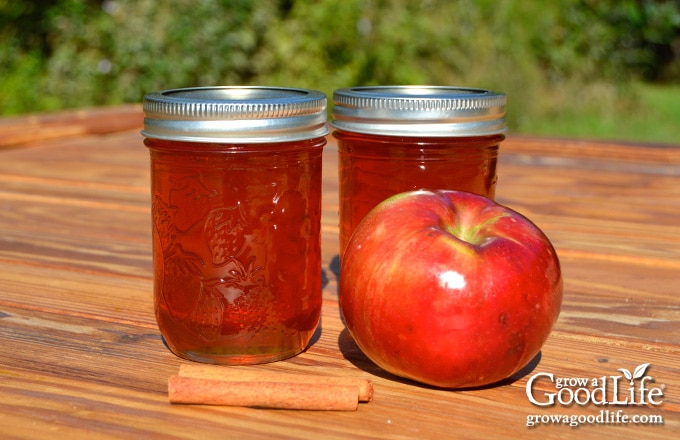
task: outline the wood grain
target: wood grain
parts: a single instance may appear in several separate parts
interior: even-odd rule
[[[565,294],[562,315],[541,353],[521,374],[497,386],[461,391],[437,390],[393,377],[379,369],[362,354],[344,329],[338,307],[334,258],[337,254],[337,152],[331,136],[324,154],[322,241],[323,267],[327,281],[323,291],[323,315],[320,329],[308,350],[292,359],[256,367],[272,373],[320,374],[371,379],[375,392],[373,401],[351,412],[319,412],[169,405],[166,382],[184,363],[164,347],[153,316],[148,153],[142,144],[140,108],[132,106],[0,120],[1,150],[0,159],[0,427],[3,438],[245,438],[401,439],[442,438],[592,438],[611,437],[672,439],[680,433],[680,308],[678,293],[680,278],[680,146],[650,145],[512,136],[501,145],[497,200],[530,217],[554,242],[564,270]],[[526,386],[531,375],[543,371],[559,377],[596,378],[620,374],[619,368],[631,369],[649,362],[648,374],[664,389],[663,404],[615,407],[630,415],[662,415],[664,424],[590,425],[575,428],[563,425],[525,426],[528,415],[591,415],[601,410],[595,405],[538,407],[528,402]],[[546,392],[551,385],[542,381],[536,389]],[[34,137],[14,135],[34,131]]]
[[[34,144],[48,140],[63,138],[72,138],[80,135],[113,133],[140,127],[143,120],[142,106],[137,104],[123,106],[80,109],[53,113],[42,113],[0,118],[0,148]]]

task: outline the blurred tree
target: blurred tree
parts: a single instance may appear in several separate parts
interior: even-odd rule
[[[554,29],[547,36],[535,35],[537,54],[548,70],[557,75],[578,75],[587,80],[600,78],[616,81],[639,77],[649,80],[658,80],[680,62],[680,0],[566,0],[556,17]]]
[[[320,0],[314,3],[299,1],[294,3],[284,20],[275,21],[266,29],[265,44],[255,59],[258,80],[265,78],[278,84],[290,84],[317,88],[330,95],[335,88],[356,85],[387,84],[442,84],[488,88],[502,90],[510,95],[513,109],[509,114],[510,124],[519,124],[521,119],[531,115],[540,101],[536,99],[544,88],[541,69],[531,51],[529,40],[536,27],[523,25],[545,7],[538,2],[471,0],[389,0]]]
[[[35,82],[42,74],[45,59],[49,57],[51,53],[48,37],[50,32],[50,25],[45,14],[45,10],[54,4],[54,1],[34,1],[24,2],[9,0],[0,0],[0,114],[10,112],[25,111],[42,101],[41,94],[37,89]]]
[[[258,47],[263,25],[276,14],[265,7],[271,2],[253,2],[245,0],[174,0],[170,2],[158,2],[151,0],[108,0],[103,2],[80,0],[62,0],[50,12],[54,31],[53,40],[54,53],[47,62],[47,88],[57,94],[67,106],[87,104],[108,104],[125,101],[139,102],[145,92],[157,89],[226,83],[241,83],[253,76],[251,60]]]
[[[263,84],[315,88],[330,95],[335,88],[371,84],[444,84],[487,88],[505,91],[510,99],[509,124],[519,130],[533,120],[571,109],[575,112],[589,102],[610,109],[617,106],[606,104],[621,97],[618,92],[629,78],[679,80],[680,8],[679,0],[564,0],[559,2],[471,0],[195,0],[42,0],[26,1],[0,0],[0,114],[141,101],[145,92],[169,88],[223,84]]]

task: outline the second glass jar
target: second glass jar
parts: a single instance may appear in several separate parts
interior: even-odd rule
[[[336,129],[333,134],[337,138],[339,157],[339,176],[340,254],[341,257],[354,229],[369,211],[383,200],[401,192],[420,189],[448,189],[472,192],[494,199],[497,178],[496,169],[499,144],[504,140],[506,98],[504,94],[481,89],[427,86],[377,86],[340,89],[335,91],[332,126]]]

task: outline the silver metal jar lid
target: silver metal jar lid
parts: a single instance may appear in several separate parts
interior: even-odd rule
[[[505,115],[506,95],[481,89],[439,86],[368,86],[339,89],[334,92],[333,118],[330,125],[339,130],[369,134],[392,136],[416,136],[449,137],[492,135],[506,132]]]
[[[328,132],[327,121],[327,100],[324,94],[317,91],[302,89],[250,86],[224,86],[220,87],[204,87],[169,90],[145,94],[143,106],[145,116],[142,134],[147,137],[168,140],[198,142],[258,143],[295,141],[325,136]]]

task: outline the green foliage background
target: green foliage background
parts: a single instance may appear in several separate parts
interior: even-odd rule
[[[335,88],[370,84],[438,84],[488,88],[507,93],[509,99],[508,122],[512,131],[602,137],[622,137],[677,142],[680,133],[680,33],[680,2],[676,0],[377,0],[74,0],[30,1],[0,0],[0,115],[140,101],[146,92],[171,88],[208,85],[247,84],[291,86],[319,89],[330,95]]]

